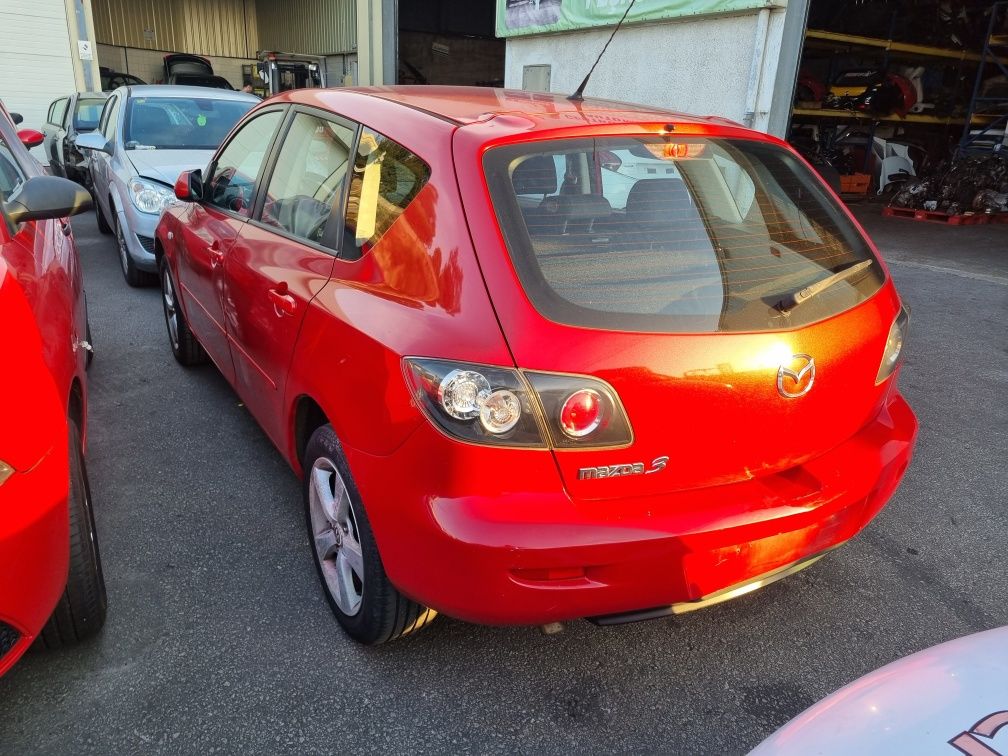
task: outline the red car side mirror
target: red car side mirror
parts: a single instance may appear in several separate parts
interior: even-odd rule
[[[177,199],[184,201],[191,201],[189,181],[190,179],[190,171],[183,171],[179,176],[174,185],[174,192]]]
[[[45,138],[43,133],[33,129],[20,129],[17,133],[19,139],[25,147],[30,149],[43,143]]]
[[[188,202],[198,202],[202,196],[202,172],[199,168],[182,172],[179,176],[174,185],[174,192],[177,199]]]

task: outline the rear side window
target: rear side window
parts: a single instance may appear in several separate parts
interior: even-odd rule
[[[342,200],[344,184],[351,159],[355,130],[344,124],[307,113],[296,113],[284,140],[268,187],[260,222],[281,229],[299,238],[319,244],[324,242],[326,226],[333,211]]]
[[[344,259],[356,260],[371,248],[393,224],[426,184],[430,176],[430,168],[423,160],[403,146],[372,130],[365,128],[362,132],[356,155],[345,217],[345,232],[341,254]]]
[[[629,137],[538,142],[492,149],[484,157],[484,168],[497,216],[521,282],[536,308],[551,320],[572,325],[619,330],[694,333],[783,329],[811,323],[852,307],[878,291],[885,277],[865,242],[816,177],[787,150],[758,141],[693,138],[675,139]],[[802,289],[865,261],[848,276],[796,305],[794,295]]]
[[[48,122],[53,125],[59,126],[63,123],[69,101],[67,97],[54,102],[51,107],[48,118]]]

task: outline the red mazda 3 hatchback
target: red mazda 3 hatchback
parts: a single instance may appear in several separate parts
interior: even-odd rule
[[[175,188],[182,203],[165,212],[156,234],[165,313],[173,353],[183,365],[212,359],[304,482],[307,525],[326,596],[347,633],[364,643],[379,643],[416,630],[439,612],[474,622],[536,624],[583,617],[607,624],[683,612],[739,595],[800,569],[858,533],[893,494],[911,457],[917,421],[896,386],[908,318],[884,265],[861,229],[814,172],[785,143],[718,118],[694,117],[625,104],[488,89],[407,87],[290,92],[262,103],[237,125],[206,171],[182,174]]]

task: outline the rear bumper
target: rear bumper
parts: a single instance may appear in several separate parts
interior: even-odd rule
[[[910,460],[918,422],[904,399],[895,392],[878,416],[851,439],[801,467],[730,485],[618,501],[572,501],[563,490],[551,454],[541,451],[493,449],[451,442],[425,423],[392,457],[376,458],[346,450],[371,520],[386,570],[400,591],[447,615],[487,624],[537,624],[583,617],[596,617],[687,605],[799,564],[852,538],[875,516],[896,489]]]
[[[29,471],[15,473],[0,488],[0,587],[0,627],[8,650],[0,658],[0,675],[7,671],[31,644],[49,618],[66,584],[69,554],[69,525],[68,512],[69,474],[67,455],[59,451],[65,444],[56,447]]]

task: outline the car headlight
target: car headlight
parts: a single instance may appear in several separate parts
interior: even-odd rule
[[[163,210],[177,202],[173,189],[139,178],[134,178],[128,184],[129,192],[134,206],[141,212],[151,214],[160,214]]]
[[[894,373],[900,362],[908,330],[909,320],[909,310],[904,306],[892,325],[888,335],[882,360],[875,384],[880,384]]]
[[[14,469],[9,465],[1,460],[0,461],[0,485],[3,485],[10,476],[14,473]]]

